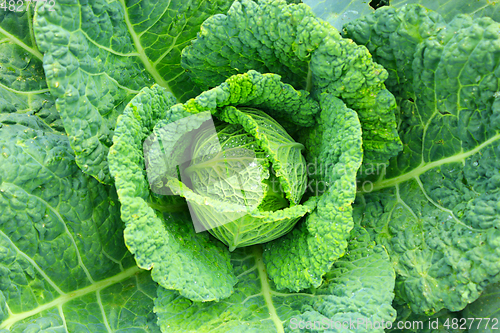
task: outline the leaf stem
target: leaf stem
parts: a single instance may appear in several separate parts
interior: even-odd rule
[[[272,300],[272,291],[269,282],[267,272],[265,265],[263,261],[262,250],[261,246],[254,246],[253,250],[261,283],[262,290],[262,294],[264,298],[266,304],[269,311],[270,318],[276,326],[276,331],[279,333],[284,333],[283,322],[280,320],[275,307]]]
[[[164,87],[167,91],[172,92],[170,87],[168,84],[156,69],[150,60],[147,56],[143,47],[141,43],[140,38],[133,28],[133,25],[131,21],[128,13],[128,9],[124,0],[119,0],[123,8],[124,12],[124,20],[125,22],[131,37],[138,52],[138,56],[144,65],[146,69],[153,77],[158,85]]]
[[[135,265],[109,278],[99,281],[77,290],[71,291],[56,298],[50,302],[39,306],[27,311],[19,313],[15,313],[6,320],[0,324],[0,329],[8,329],[14,324],[32,316],[34,316],[57,306],[68,303],[89,294],[97,292],[131,277],[143,271]]]

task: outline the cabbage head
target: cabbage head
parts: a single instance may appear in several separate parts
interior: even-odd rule
[[[128,102],[122,114],[118,116],[108,157],[110,176],[114,179],[121,205],[121,217],[125,224],[124,238],[139,267],[152,270],[152,277],[159,285],[193,301],[216,301],[232,296],[238,278],[229,259],[241,251],[262,250],[259,261],[265,266],[266,274],[277,290],[297,291],[319,287],[335,263],[346,254],[351,231],[355,227],[352,213],[358,170],[362,181],[372,170],[398,154],[402,147],[397,131],[395,97],[383,86],[388,74],[383,67],[375,63],[367,50],[344,38],[329,24],[317,18],[308,6],[274,0],[237,0],[225,14],[212,16],[203,23],[196,38],[182,50],[181,65],[190,82],[185,84],[187,91],[196,86],[198,91],[191,99],[180,98],[161,82],[144,88]],[[222,135],[239,137],[241,145],[227,147],[240,158],[240,164],[224,151],[226,142]]]
[[[319,285],[323,275],[346,250],[349,231],[353,228],[352,209],[356,187],[356,174],[362,162],[361,126],[357,115],[338,98],[326,92],[316,100],[306,90],[297,90],[282,81],[279,75],[250,70],[246,73],[234,75],[215,87],[184,103],[178,103],[170,93],[158,85],[143,89],[127,106],[125,113],[119,117],[109,158],[111,170],[122,206],[122,218],[126,224],[124,237],[139,266],[152,270],[152,278],[165,288],[178,290],[183,296],[199,301],[216,300],[230,296],[237,279],[232,270],[229,258],[234,249],[256,244],[263,245],[262,257],[268,273],[278,288],[297,290]],[[171,270],[172,265],[183,270]]]
[[[210,204],[198,204],[199,200],[188,200],[195,219],[201,224],[201,230],[205,229],[228,246],[231,252],[236,248],[270,241],[283,235],[289,231],[303,214],[304,210],[297,211],[296,215],[284,214],[282,210],[298,204],[306,188],[306,163],[301,151],[305,146],[294,141],[281,125],[265,113],[255,108],[241,108],[230,110],[256,123],[252,135],[239,124],[231,124],[219,121],[215,127],[209,121],[201,127],[189,149],[191,158],[189,165],[183,172],[182,180],[191,190],[185,189],[179,194],[189,193],[186,197],[206,200],[210,199]],[[216,208],[230,203],[236,210],[217,212]],[[260,131],[264,131],[261,140],[257,138]],[[290,174],[295,179],[293,182],[287,181]],[[286,167],[289,172],[281,172]]]
[[[187,104],[172,107],[173,112],[183,114],[182,108],[189,110],[189,114],[176,121],[164,120],[157,123],[153,132],[145,142],[144,151],[149,182],[153,192],[160,195],[177,195],[186,199],[196,232],[208,231],[232,251],[237,248],[271,241],[289,232],[298,220],[310,211],[315,205],[314,195],[305,205],[300,204],[307,185],[306,161],[301,152],[305,146],[295,141],[279,123],[266,113],[254,107],[242,106],[224,106],[216,108],[211,112],[194,110]],[[238,80],[265,77],[256,72],[248,76],[240,76]],[[317,109],[317,104],[305,103],[311,107],[311,111]],[[278,86],[287,87],[276,76]],[[292,88],[288,94],[299,96]]]

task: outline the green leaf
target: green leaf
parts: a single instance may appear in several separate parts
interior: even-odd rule
[[[317,287],[321,284],[323,275],[329,270],[334,262],[344,254],[350,232],[353,227],[352,210],[351,205],[354,201],[356,188],[356,173],[361,164],[362,156],[361,128],[356,113],[346,107],[342,101],[328,94],[322,94],[320,102],[322,112],[317,118],[318,125],[312,128],[303,139],[307,150],[306,160],[308,164],[307,170],[309,181],[307,190],[309,194],[319,196],[317,206],[297,227],[285,236],[265,245],[266,250],[264,257],[269,274],[279,289],[285,288],[296,291],[312,286]]]
[[[446,27],[446,23],[441,15],[424,7],[416,5],[410,5],[397,10],[392,7],[386,7],[379,9],[373,14],[347,24],[344,29],[345,35],[360,44],[365,45],[378,63],[388,70],[389,77],[385,83],[388,88],[396,97],[399,105],[407,99],[414,97],[413,85],[414,77],[413,63],[417,46],[425,39],[435,35]]]
[[[175,98],[162,87],[155,85],[151,88],[145,88],[132,100],[119,118],[115,133],[114,142],[109,155],[110,170],[115,180],[119,198],[122,205],[122,218],[126,225],[124,235],[126,244],[135,257],[138,266],[145,269],[152,269],[152,278],[164,288],[178,290],[182,296],[198,301],[218,300],[229,296],[232,292],[236,280],[231,270],[228,250],[221,244],[216,242],[205,233],[196,233],[187,213],[172,214],[162,211],[162,207],[168,207],[169,198],[151,194],[146,174],[143,152],[143,142],[151,134],[156,123],[160,120],[174,122],[189,115],[182,109],[170,107],[175,104]],[[158,200],[154,205],[149,205],[150,200]]]
[[[397,300],[395,300],[392,306],[397,310],[397,317],[392,328],[386,330],[386,333],[464,333],[468,332],[466,322],[462,317],[462,312],[451,312],[445,309],[442,310],[430,316],[413,313],[407,304],[399,304]]]
[[[7,124],[1,120],[8,117],[0,114],[0,211],[0,332],[25,332],[29,331],[74,332],[78,331],[101,332],[134,330],[138,332],[159,332],[152,308],[152,300],[156,295],[156,286],[147,273],[137,268],[123,242],[122,233],[123,227],[119,215],[119,205],[114,188],[100,184],[94,179],[82,173],[75,163],[73,154],[66,136],[53,132],[43,132],[40,128],[51,129],[38,118],[18,114],[18,124],[10,118]],[[30,123],[34,128],[23,126]]]
[[[231,297],[216,303],[212,302],[203,303],[190,301],[174,292],[162,289],[158,289],[158,297],[155,301],[155,310],[159,319],[159,324],[163,332],[294,332],[337,332],[334,325],[341,325],[344,321],[355,323],[359,320],[366,322],[392,322],[397,315],[391,306],[395,274],[390,264],[388,256],[384,249],[371,243],[365,231],[357,229],[351,242],[348,254],[337,262],[327,276],[320,288],[299,293],[278,292],[273,283],[269,280],[263,260],[262,250],[259,245],[249,248],[239,249],[232,253],[232,263],[239,280]],[[315,320],[318,324],[330,325],[331,330],[306,330],[297,328],[312,324]],[[383,332],[383,330],[354,326],[341,332]]]
[[[412,72],[413,80],[405,83],[412,86],[411,99],[401,104],[400,134],[405,148],[381,177],[359,193],[355,210],[355,219],[369,230],[375,240],[387,248],[398,274],[397,293],[418,314],[432,314],[444,308],[456,312],[479,297],[484,288],[500,274],[500,209],[498,205],[500,198],[500,98],[500,71],[498,63],[500,52],[500,25],[489,18],[472,20],[460,16],[443,28],[423,38],[411,48],[414,50],[412,66],[405,69]],[[358,24],[372,33],[370,40],[377,40],[378,45],[389,45],[396,35],[411,34],[418,36],[421,25],[415,26],[411,20],[426,12],[416,5],[393,12],[393,23],[409,29],[378,34],[374,17],[367,18]],[[436,14],[428,13],[431,18]]]
[[[460,14],[468,14],[476,18],[483,17],[489,17],[499,22],[500,20],[500,1],[496,0],[475,0],[471,1],[463,0],[391,0],[389,4],[393,7],[398,8],[408,4],[417,4],[438,12],[448,21],[450,21],[456,16]]]
[[[485,289],[480,297],[474,302],[468,305],[463,311],[463,317],[468,319],[467,322],[467,327],[470,327],[469,333],[492,333],[496,331],[500,328],[500,283],[496,283],[490,285]],[[479,318],[484,318],[480,322]],[[474,317],[474,320],[470,319]]]
[[[312,11],[316,14],[317,17],[329,23],[338,30],[341,31],[345,23],[372,13],[374,10],[370,5],[370,0],[338,0],[334,1],[322,0],[304,0],[303,3],[311,7]]]
[[[0,113],[13,113],[35,115],[41,119],[49,126],[55,130],[64,132],[60,118],[55,108],[55,100],[50,94],[45,79],[42,63],[42,55],[39,51],[34,39],[32,22],[33,10],[31,5],[27,11],[0,11]]]
[[[255,2],[251,0],[239,0],[234,2],[226,15],[215,15],[205,21],[198,36],[191,45],[184,49],[182,55],[182,65],[196,84],[204,90],[214,87],[232,75],[253,70],[263,73],[278,73],[284,82],[291,84],[294,88],[308,90],[317,101],[323,91],[342,99],[346,105],[357,112],[363,129],[364,164],[386,163],[401,150],[401,145],[396,129],[396,122],[394,114],[396,107],[394,97],[388,92],[383,83],[387,78],[387,72],[379,65],[375,63],[365,47],[357,45],[350,40],[341,38],[339,32],[329,24],[317,18],[307,5],[287,5],[284,0],[262,0]],[[306,125],[297,123],[302,126],[312,126],[313,124]]]
[[[76,154],[77,163],[83,171],[106,183],[111,182],[106,158],[118,115],[122,113],[126,104],[144,87],[156,83],[175,94],[181,101],[198,93],[180,65],[180,52],[194,38],[202,22],[212,14],[225,12],[232,2],[200,0],[187,2],[182,0],[133,2],[94,0],[88,3],[80,3],[74,0],[55,1],[54,6],[39,6],[34,25],[37,42],[44,55],[44,67],[51,93],[57,98],[57,107],[70,138],[70,143]]]

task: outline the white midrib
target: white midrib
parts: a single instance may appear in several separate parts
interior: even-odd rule
[[[142,270],[136,266],[127,269],[118,274],[106,279],[94,283],[86,287],[62,295],[50,302],[42,305],[32,310],[11,315],[7,320],[0,324],[0,329],[9,329],[14,324],[20,321],[52,308],[55,307],[59,307],[68,302],[88,294],[95,293],[117,283],[133,276]]]
[[[138,52],[138,56],[143,63],[146,69],[153,77],[157,84],[165,88],[167,91],[172,92],[169,85],[158,72],[145,53],[144,49],[140,41],[140,37],[137,34],[133,28],[132,24],[129,17],[127,7],[124,0],[119,0],[124,10],[124,19],[128,30],[133,40],[135,46]]]
[[[270,318],[273,322],[276,328],[278,333],[284,333],[283,323],[278,316],[276,309],[272,300],[272,291],[270,287],[266,270],[263,260],[261,249],[260,247],[256,246],[253,250],[256,261],[257,268],[261,282],[262,294],[264,298],[266,304],[269,311]]]
[[[496,141],[500,140],[500,134],[497,134],[472,150],[448,157],[443,159],[428,163],[424,163],[409,172],[404,174],[397,177],[375,182],[371,191],[376,191],[384,188],[391,187],[417,177],[426,172],[430,170],[445,164],[464,161],[467,158],[479,152],[486,147],[490,145]],[[358,194],[364,194],[361,190]]]

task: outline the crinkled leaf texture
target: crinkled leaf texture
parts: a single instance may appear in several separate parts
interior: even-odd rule
[[[300,206],[300,200],[305,189],[305,161],[301,153],[302,145],[296,143],[283,129],[279,131],[267,126],[270,123],[262,120],[270,117],[258,110],[243,112],[230,105],[221,110],[212,109],[218,119],[233,124],[238,124],[250,135],[254,137],[257,143],[273,163],[272,167],[279,178],[279,184],[273,185],[282,187],[289,200],[284,208],[273,210],[264,210],[254,204],[253,208],[249,202],[241,202],[226,194],[232,192],[224,191],[219,193],[215,196],[202,191],[192,190],[175,179],[168,184],[173,192],[187,199],[191,210],[195,212],[196,219],[214,236],[228,246],[231,252],[236,248],[272,241],[290,231],[298,220],[313,209],[315,205],[314,198]],[[221,90],[231,91],[230,86],[246,86],[250,90],[257,90],[248,101],[239,101],[245,105],[263,93],[254,87],[264,77],[268,83],[261,86],[273,91],[273,85],[283,85],[279,80],[279,76],[271,76],[265,77],[255,72],[250,75],[239,75],[228,85],[220,85]],[[255,167],[249,166],[238,175],[251,188],[257,185],[262,186],[260,177],[252,177],[245,173],[252,168],[263,168],[254,161]],[[197,108],[216,103],[213,99],[216,95],[212,94],[207,100],[197,105]],[[226,178],[234,190],[233,184],[238,180],[234,178]],[[241,188],[238,192],[246,196],[249,191]],[[188,106],[187,111],[197,112]],[[269,177],[269,165],[265,171]],[[163,127],[161,121],[157,126]],[[220,104],[227,102],[222,100]]]
[[[238,124],[242,126],[245,131],[254,137],[267,155],[272,164],[272,168],[280,181],[281,186],[291,204],[294,205],[299,204],[302,196],[305,190],[306,177],[305,162],[301,152],[304,147],[303,145],[294,141],[289,134],[280,127],[272,125],[275,121],[266,114],[252,108],[242,108],[228,107],[217,113],[217,118],[228,123]],[[279,80],[275,80],[278,86],[286,87]],[[291,113],[296,110],[289,109],[286,113]],[[310,103],[316,108],[316,103]]]
[[[224,120],[231,118],[238,124],[237,115],[214,109],[228,104],[245,105],[267,110],[281,118],[293,119],[297,127],[307,115],[318,115],[313,120],[317,125],[310,129],[309,138],[305,138],[306,151],[310,151],[307,163],[320,163],[330,168],[328,175],[313,177],[319,182],[328,183],[328,190],[324,194],[310,189],[318,187],[309,185],[309,195],[313,195],[307,203],[269,214],[270,220],[278,220],[287,217],[303,216],[307,210],[317,207],[288,234],[265,245],[264,259],[271,277],[279,289],[297,290],[320,286],[322,276],[330,269],[334,261],[344,254],[349,233],[353,226],[351,205],[355,196],[355,177],[362,160],[361,139],[361,129],[356,113],[349,109],[338,99],[328,94],[323,95],[319,104],[303,91],[296,91],[288,85],[281,82],[279,76],[274,74],[260,74],[252,70],[245,74],[234,75],[219,86],[203,93],[194,100],[187,101],[185,108],[190,112],[213,110],[217,116]],[[217,206],[223,210],[226,205],[221,203]],[[243,123],[245,119],[239,121]]]
[[[400,84],[412,88],[395,92],[401,103],[399,131],[405,148],[401,154],[393,160],[384,177],[373,183],[373,193],[359,193],[355,210],[355,220],[367,227],[376,241],[386,246],[398,273],[397,294],[417,313],[432,314],[444,308],[454,311],[460,310],[477,298],[488,284],[495,281],[500,271],[500,125],[500,34],[500,25],[489,18],[473,19],[467,16],[458,16],[447,25],[437,14],[413,5],[396,10],[392,8],[380,8],[374,15],[348,25],[345,30],[360,43],[366,43],[376,60],[388,64],[403,61],[405,66],[396,66],[395,77],[404,78]],[[400,47],[401,36],[408,36],[405,47]]]
[[[158,196],[151,193],[146,175],[143,151],[143,142],[152,132],[155,124],[159,121],[174,122],[189,115],[184,111],[172,111],[171,107],[176,101],[173,95],[157,84],[150,88],[144,88],[127,106],[123,114],[118,119],[113,145],[110,150],[109,157],[110,169],[115,181],[119,198],[122,205],[122,218],[126,225],[124,233],[126,245],[135,256],[138,266],[145,269],[152,269],[152,278],[165,288],[177,290],[185,297],[198,301],[218,300],[229,296],[232,292],[236,280],[231,270],[228,250],[221,244],[216,242],[205,233],[196,233],[188,214],[182,213],[174,214],[168,213],[173,200],[168,196]]]
[[[355,199],[356,173],[362,162],[362,152],[361,127],[355,112],[347,108],[341,100],[328,94],[323,94],[320,99],[321,114],[317,118],[317,125],[306,131],[302,141],[306,147],[306,160],[308,164],[309,191],[318,196],[317,206],[314,211],[305,217],[304,221],[288,234],[283,237],[265,245],[264,257],[271,277],[279,289],[285,288],[296,291],[312,286],[317,288],[321,283],[323,274],[330,269],[333,262],[343,255],[347,245],[347,238],[353,226],[351,206]]]
[[[221,0],[211,1],[206,0],[186,1],[181,0],[163,1],[140,0],[135,2],[94,0],[83,3],[73,0],[60,0],[49,6],[39,6],[34,22],[35,35],[41,51],[45,53],[44,66],[50,91],[57,100],[56,104],[76,155],[77,163],[83,171],[106,183],[111,182],[106,158],[112,139],[117,117],[122,113],[127,102],[144,87],[156,82],[183,100],[196,95],[199,91],[189,79],[180,65],[180,52],[196,35],[202,22],[211,15],[226,12],[232,1]]]
[[[181,189],[174,184],[175,192],[187,198],[190,204],[191,209],[195,210],[200,219],[210,233],[230,247],[230,251],[237,247],[247,246],[271,241],[289,232],[299,219],[314,208],[316,202],[315,198],[301,205],[300,200],[305,190],[306,175],[304,158],[301,153],[303,145],[297,143],[281,128],[277,126],[268,126],[275,121],[263,112],[252,108],[244,108],[238,109],[233,106],[228,106],[220,110],[212,110],[219,120],[232,124],[239,124],[248,134],[253,137],[266,154],[280,183],[270,186],[281,187],[289,201],[284,208],[275,210],[265,210],[257,207],[253,208],[247,203],[240,203],[223,194],[214,198],[202,192],[194,193],[187,188]],[[281,90],[285,86],[276,75],[262,75],[253,71],[245,75],[237,75],[218,88],[223,91],[232,91],[231,87],[245,87],[246,93],[250,92],[249,100],[241,100],[237,103],[253,104],[255,100],[262,99],[260,106],[275,103],[265,99],[266,91]],[[260,179],[250,178],[243,173],[238,176],[249,182],[249,187],[262,184]],[[287,95],[291,97],[300,98],[302,94],[291,89]],[[303,98],[307,105],[317,109],[317,103]],[[217,102],[222,106],[227,103],[228,98]],[[212,100],[208,103],[203,100],[204,105],[209,105],[217,101]],[[288,109],[289,114],[297,109]],[[241,211],[249,213],[242,216]],[[212,94],[211,100],[217,95]]]
[[[61,120],[55,108],[55,100],[50,94],[45,79],[42,63],[42,55],[38,50],[33,36],[30,32],[32,28],[33,7],[31,5],[27,11],[2,11],[0,18],[0,113],[14,113],[35,115],[49,126],[60,131],[64,132]]]
[[[235,280],[226,261],[227,250],[219,248],[216,241],[199,234],[195,235],[189,220],[178,222],[171,218],[165,224],[158,215],[161,209],[156,211],[147,206],[151,196],[145,174],[141,143],[153,130],[153,126],[161,127],[187,116],[209,111],[216,116],[239,123],[237,115],[227,111],[224,107],[243,105],[273,112],[289,119],[299,119],[305,114],[318,114],[321,105],[322,111],[315,121],[319,124],[310,128],[310,139],[306,140],[311,149],[310,156],[326,163],[332,168],[331,174],[316,178],[330,185],[326,194],[315,193],[306,203],[274,212],[261,212],[262,218],[269,222],[299,217],[312,210],[311,216],[300,222],[291,235],[268,243],[264,257],[271,277],[275,279],[279,289],[298,290],[321,284],[321,278],[331,267],[334,261],[344,254],[349,233],[353,226],[351,207],[355,194],[355,176],[362,159],[360,124],[356,114],[335,97],[325,94],[320,105],[307,92],[294,90],[291,86],[281,83],[279,75],[250,72],[233,76],[220,85],[183,104],[171,105],[175,101],[160,87],[147,88],[130,103],[116,130],[114,145],[109,156],[111,170],[116,179],[118,194],[122,203],[122,217],[126,224],[125,235],[126,243],[135,255],[140,267],[153,269],[153,278],[165,288],[178,290],[182,295],[195,300],[208,300],[228,297]],[[240,206],[198,195],[174,178],[167,183],[172,191],[185,197],[193,204],[211,209],[223,215],[235,211]],[[178,265],[176,255],[180,257],[192,252],[190,259],[184,259],[183,270],[173,272],[171,265]],[[201,254],[200,249],[194,245],[194,239],[203,240],[204,248],[212,254]],[[174,228],[179,222],[185,234],[181,237],[173,236],[178,230]]]
[[[76,164],[67,136],[53,131],[48,125],[35,116],[0,113],[0,332],[107,332],[114,331],[159,332],[152,306],[157,287],[147,272],[139,270],[123,242],[123,226],[119,216],[119,205],[115,189],[101,184],[91,177],[82,173]]]
[[[317,100],[324,91],[342,99],[348,106],[357,112],[363,129],[364,164],[385,163],[401,150],[401,143],[396,130],[396,123],[394,114],[396,106],[393,95],[386,89],[383,82],[387,79],[387,72],[379,65],[373,62],[371,56],[364,46],[358,46],[350,40],[341,38],[339,32],[329,24],[317,18],[306,4],[289,5],[283,0],[239,0],[234,2],[226,15],[215,15],[204,22],[196,40],[182,51],[182,66],[187,69],[190,76],[203,90],[214,87],[230,76],[253,69],[262,73],[275,73],[282,76],[283,81],[290,84],[297,89],[307,89]],[[300,126],[312,126],[310,116]]]
[[[384,330],[370,329],[361,325],[356,329],[337,329],[343,321],[354,323],[358,321],[385,323],[394,321],[397,312],[391,307],[395,277],[395,273],[390,263],[387,253],[383,247],[375,245],[370,241],[367,232],[358,227],[352,234],[347,254],[335,263],[331,271],[327,274],[323,283],[319,288],[298,293],[279,292],[268,277],[260,245],[239,249],[232,253],[232,263],[239,280],[234,293],[230,298],[217,302],[200,303],[191,301],[178,295],[178,293],[160,288],[155,303],[155,310],[159,319],[159,324],[163,332],[208,332],[212,333],[245,332],[360,332],[382,333]],[[315,321],[316,328],[320,325],[328,329],[312,329]]]
[[[379,9],[374,14],[347,24],[343,29],[346,36],[352,38],[359,44],[366,45],[377,62],[389,71],[389,77],[385,83],[389,90],[395,94],[399,104],[404,104],[406,100],[414,95],[413,84],[414,77],[412,68],[416,46],[424,39],[435,34],[446,26],[444,19],[437,13],[420,6],[407,6],[400,10],[390,7]]]

